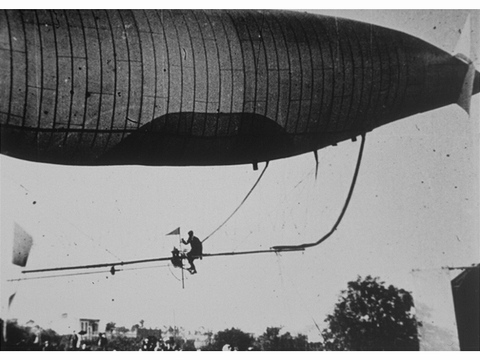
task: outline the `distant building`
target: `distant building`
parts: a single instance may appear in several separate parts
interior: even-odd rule
[[[137,330],[135,331],[136,337],[146,338],[147,337],[153,336],[158,339],[161,339],[162,337],[162,330],[158,329],[154,329],[148,328],[150,329],[142,328],[137,328],[133,330]]]
[[[190,338],[193,339],[194,345],[196,349],[200,349],[205,346],[210,344],[211,343],[211,339],[208,335],[202,334],[196,334]]]
[[[80,329],[79,333],[84,334],[84,338],[90,340],[96,337],[98,337],[100,320],[98,319],[89,319],[81,318],[80,320],[79,318],[80,325]]]
[[[59,319],[56,319],[50,322],[49,326],[59,334],[64,335],[72,334],[74,330],[78,334],[83,334],[81,336],[83,340],[90,340],[99,336],[99,332],[103,332],[102,326],[105,326],[101,320],[93,318],[81,317],[67,313],[62,313]]]
[[[466,269],[451,281],[455,312],[460,346],[460,350],[476,351],[480,351],[480,298],[479,294],[480,290],[480,264]]]
[[[201,349],[201,348],[210,344],[213,342],[213,333],[210,331],[206,330],[202,327],[203,331],[191,331],[183,332],[181,336],[187,340],[190,340],[196,349]]]
[[[413,279],[413,295],[415,306],[415,316],[418,322],[418,336],[420,344],[420,350],[427,351],[437,351],[480,350],[480,263],[471,266],[446,268],[418,269],[412,271]],[[452,271],[464,270],[451,280]]]
[[[117,337],[136,338],[137,338],[138,333],[138,329],[139,328],[135,327],[130,330],[127,329],[123,327],[119,328],[117,328],[113,329],[110,333],[111,334],[107,333],[107,338]]]

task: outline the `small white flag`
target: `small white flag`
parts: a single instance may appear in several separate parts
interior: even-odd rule
[[[166,236],[171,235],[179,235],[180,233],[180,227],[177,228],[169,233],[167,234],[166,235]]]

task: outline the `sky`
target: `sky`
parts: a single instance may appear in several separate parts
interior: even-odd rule
[[[325,328],[324,318],[332,311],[341,291],[358,276],[377,276],[388,285],[412,290],[411,270],[470,265],[479,262],[479,94],[472,99],[471,118],[457,106],[453,105],[407,118],[379,128],[368,134],[357,184],[348,210],[337,230],[326,242],[303,252],[207,258],[196,262],[198,275],[185,274],[185,289],[181,283],[181,272],[164,262],[153,268],[122,271],[112,276],[108,273],[7,282],[6,279],[22,277],[17,267],[10,266],[13,222],[20,225],[35,238],[27,266],[37,268],[111,262],[169,256],[173,246],[178,246],[178,237],[164,235],[180,226],[183,238],[190,229],[202,240],[231,214],[254,184],[264,166],[254,171],[251,165],[215,167],[144,167],[140,166],[82,167],[41,164],[0,156],[1,274],[1,303],[15,290],[16,296],[8,314],[3,306],[1,315],[25,321],[32,319],[45,326],[66,313],[130,327],[143,319],[147,328],[173,324],[193,331],[202,328],[217,331],[233,327],[259,335],[269,326],[282,326],[286,332],[307,334],[312,342],[320,339],[315,324]],[[315,181],[315,161],[312,153],[272,162],[252,195],[230,221],[204,243],[204,252],[211,253],[266,249],[275,245],[297,244],[316,241],[329,231],[339,214],[350,186],[360,143],[348,141],[319,151],[319,172]],[[469,11],[346,11],[313,11],[359,20],[403,31],[427,41],[448,52],[453,50]],[[480,50],[479,11],[472,11],[472,33],[474,45]],[[477,51],[473,59],[478,70],[480,65]]]

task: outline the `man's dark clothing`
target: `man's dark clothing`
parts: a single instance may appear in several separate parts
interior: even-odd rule
[[[190,265],[190,270],[192,273],[196,273],[196,269],[194,265],[194,262],[195,258],[202,258],[203,247],[202,243],[198,238],[194,236],[190,236],[188,240],[184,242],[183,238],[182,241],[185,245],[190,244],[191,248],[191,249],[187,254],[187,259]]]

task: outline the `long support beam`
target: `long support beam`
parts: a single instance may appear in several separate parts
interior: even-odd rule
[[[26,270],[22,271],[23,274],[44,272],[73,270],[95,268],[107,267],[122,266],[142,263],[155,262],[168,261],[172,259],[172,257],[163,257],[159,258],[143,259],[138,260],[126,261],[107,263],[95,264],[72,266],[63,267],[49,268]],[[294,249],[281,249],[277,250],[273,249],[263,250],[257,250],[237,252],[227,252],[221,253],[203,254],[202,257],[232,256],[239,255],[264,254],[262,253],[275,253],[297,251],[303,251],[303,248],[296,248]]]

